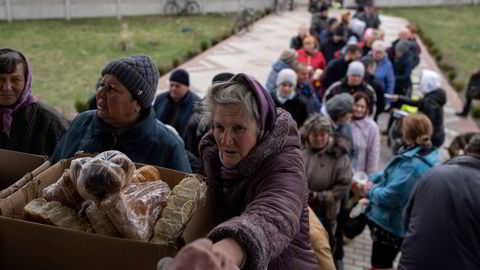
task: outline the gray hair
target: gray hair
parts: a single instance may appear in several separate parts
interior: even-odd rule
[[[315,132],[315,133],[322,132],[327,132],[328,134],[332,134],[333,130],[332,125],[329,119],[328,118],[317,113],[315,113],[310,116],[304,123],[302,127],[301,127],[299,131],[302,139],[307,139],[310,133]]]
[[[217,83],[211,86],[207,94],[203,103],[204,107],[204,118],[209,123],[213,123],[214,112],[217,105],[236,105],[242,108],[242,110],[249,119],[255,120],[258,134],[260,127],[260,117],[257,103],[253,92],[247,88],[244,84],[237,82],[227,82],[223,83]]]

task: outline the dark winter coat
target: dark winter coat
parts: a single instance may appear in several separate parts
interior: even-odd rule
[[[329,99],[338,94],[347,93],[352,95],[357,92],[363,92],[369,97],[370,101],[370,106],[369,110],[370,114],[374,113],[376,106],[376,102],[377,100],[375,90],[368,84],[364,80],[360,85],[354,86],[350,86],[347,82],[347,78],[344,79],[333,84],[329,87],[325,93],[324,98],[323,104],[325,104]]]
[[[410,39],[409,41],[410,47],[408,52],[409,52],[412,58],[413,66],[414,67],[416,67],[420,62],[420,57],[421,49],[418,43],[417,43],[416,39]],[[395,47],[400,40],[401,39],[396,39],[398,40],[393,41],[391,46],[387,50],[388,58],[392,60],[395,59]]]
[[[311,20],[310,29],[310,33],[318,38],[322,34],[323,30],[328,29],[328,17],[324,17],[319,15],[313,15]]]
[[[209,185],[214,194],[217,201],[222,223],[215,228],[207,236],[214,241],[230,237],[243,244],[246,255],[246,265],[243,269],[269,269],[282,270],[301,269],[308,270],[318,269],[317,262],[310,244],[307,199],[308,192],[304,164],[300,151],[300,138],[295,124],[290,115],[281,109],[277,109],[277,116],[272,130],[268,132],[264,136],[244,159],[237,165],[238,173],[238,179],[222,179],[220,175],[221,165],[218,154],[218,148],[211,130],[202,140],[199,147]]]
[[[315,93],[312,85],[308,82],[297,83],[297,90],[296,88],[297,93],[300,97],[301,100],[307,104],[307,109],[308,115],[315,113],[319,113],[321,108],[321,104],[319,99],[317,95]]]
[[[339,59],[337,59],[329,62],[329,63],[325,72],[325,77],[323,82],[324,88],[324,89],[328,89],[332,84],[343,79],[346,75],[348,69],[348,65],[349,65],[351,61],[347,61],[343,58]]]
[[[374,14],[370,16],[365,12],[359,12],[354,15],[354,18],[356,18],[366,23],[366,25],[365,29],[371,28],[378,29],[381,23],[381,22],[377,14]]]
[[[411,88],[411,74],[413,70],[413,59],[411,53],[405,53],[400,59],[396,59],[392,62],[394,67],[395,81],[395,94],[400,95],[405,95],[407,90]]]
[[[298,50],[303,48],[303,39],[299,36],[298,35],[296,36],[291,38],[290,47],[291,48],[295,50]]]
[[[330,38],[325,42],[321,45],[322,52],[324,56],[325,60],[327,64],[331,61],[335,59],[335,54],[341,50],[345,45],[346,44],[343,40],[337,43],[333,41],[333,37],[331,38]]]
[[[175,102],[171,97],[168,92],[163,93],[158,96],[157,97],[154,104],[154,109],[157,117],[162,123],[170,125],[174,127],[183,139],[183,135],[188,122],[190,118],[193,114],[193,107],[196,102],[200,102],[201,99],[195,94],[191,91],[188,91],[181,101]]]
[[[420,178],[406,208],[406,223],[408,230],[402,248],[402,256],[397,269],[405,270],[463,269],[468,270],[480,269],[480,158],[471,156],[459,156],[442,165],[437,166]]]
[[[12,118],[12,123],[10,133],[10,137],[0,131],[0,149],[4,149],[41,155],[51,156],[57,144],[65,132],[68,125],[67,120],[52,108],[41,103],[36,102],[13,113]]]
[[[383,112],[385,107],[384,88],[382,84],[377,80],[376,81],[375,76],[367,72],[364,77],[365,82],[371,86],[374,90],[376,95],[377,100],[376,105],[376,112],[374,118],[376,120],[379,114]]]
[[[443,108],[447,101],[446,92],[442,89],[437,89],[425,95],[422,99],[416,100],[412,100],[408,98],[400,96],[398,102],[409,105],[418,107],[418,110],[423,113],[431,120],[433,127],[432,144],[436,147],[441,147],[445,139]]]
[[[144,114],[136,123],[129,127],[121,129],[115,129],[96,116],[96,111],[88,111],[80,114],[74,119],[66,133],[58,144],[50,161],[56,162],[61,159],[73,157],[76,152],[81,151],[89,153],[98,153],[109,150],[117,150],[122,152],[128,156],[133,162],[155,165],[184,172],[192,172],[184,148],[183,142],[171,131],[163,124],[155,118],[153,108],[149,108]]]
[[[466,94],[468,100],[468,98],[473,99],[480,99],[480,70],[475,73],[473,73],[469,80]]]
[[[297,124],[297,127],[301,127],[305,121],[308,117],[309,113],[308,112],[308,106],[306,102],[302,99],[300,97],[298,94],[292,99],[291,100],[287,100],[284,104],[281,104],[278,100],[276,96],[276,94],[272,94],[272,97],[275,103],[278,108],[282,108],[291,114],[292,118],[294,119]]]

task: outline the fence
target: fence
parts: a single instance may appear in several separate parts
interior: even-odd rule
[[[403,7],[426,6],[432,6],[453,5],[475,5],[480,4],[480,0],[375,0],[375,5],[379,7]],[[356,5],[354,0],[344,0],[344,5],[347,7],[355,7]]]
[[[72,18],[99,17],[114,17],[148,15],[158,15],[163,14],[164,5],[168,0],[0,0],[0,20],[5,20],[38,19],[61,18],[68,20]],[[229,12],[238,11],[241,7],[241,2],[250,7],[257,9],[264,9],[273,5],[273,0],[196,0],[200,5],[202,13],[217,12]],[[177,0],[181,5],[185,3],[185,0]]]

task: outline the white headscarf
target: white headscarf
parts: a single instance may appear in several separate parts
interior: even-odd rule
[[[438,73],[434,71],[426,69],[422,71],[420,83],[420,88],[423,94],[425,95],[441,87],[442,83],[442,79]]]

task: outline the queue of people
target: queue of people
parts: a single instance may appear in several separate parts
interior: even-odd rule
[[[0,49],[0,111],[1,117],[0,148],[49,156],[52,163],[72,156],[79,151],[94,153],[113,149],[125,153],[132,161],[204,175],[216,202],[220,222],[206,236],[183,247],[175,258],[164,258],[159,263],[158,269],[343,269],[344,232],[350,209],[346,202],[354,193],[362,198],[356,203],[364,206],[363,219],[370,229],[373,241],[371,263],[373,269],[389,269],[401,250],[400,269],[441,269],[443,264],[464,269],[478,269],[480,249],[472,240],[479,239],[480,214],[479,183],[480,134],[472,137],[465,154],[440,166],[438,155],[444,140],[443,108],[447,99],[438,73],[423,69],[419,86],[424,98],[411,98],[411,73],[420,52],[411,33],[405,29],[390,48],[384,43],[376,8],[367,3],[350,21],[350,13],[339,20],[328,17],[328,7],[323,6],[313,15],[311,28],[301,25],[299,34],[273,65],[265,86],[251,74],[221,73],[214,77],[205,97],[201,99],[190,88],[190,76],[186,70],[178,69],[170,74],[168,91],[155,97],[159,78],[158,69],[149,56],[135,55],[113,60],[101,70],[94,99],[95,109],[78,114],[70,123],[54,110],[36,100],[32,93],[32,69],[27,59],[21,52],[11,49]],[[376,121],[378,114],[403,104],[418,106],[419,113],[402,119],[401,133],[404,145],[384,168],[379,168],[381,132]],[[353,178],[358,172],[368,175],[368,182],[361,183]],[[436,241],[436,234],[449,235],[448,240]],[[439,262],[434,260],[438,254],[446,255]]]

